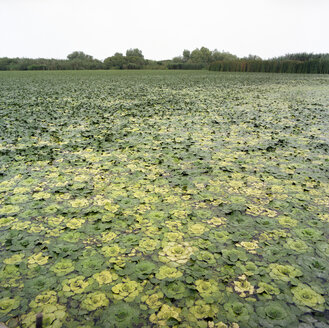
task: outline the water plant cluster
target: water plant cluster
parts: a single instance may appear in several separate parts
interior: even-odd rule
[[[222,74],[207,72],[133,72],[5,72],[0,75],[1,140],[0,199],[0,320],[10,327],[34,327],[36,313],[43,312],[45,327],[198,327],[202,328],[275,327],[325,327],[328,320],[329,195],[328,78],[324,76],[248,74]]]

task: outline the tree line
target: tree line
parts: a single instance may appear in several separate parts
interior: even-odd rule
[[[297,53],[283,56],[266,60],[254,55],[250,55],[247,57],[240,58],[235,55],[228,52],[215,50],[212,51],[205,47],[197,48],[192,51],[185,49],[181,55],[168,60],[157,61],[145,59],[141,49],[128,49],[125,54],[118,52],[102,61],[94,58],[81,51],[75,51],[67,56],[67,59],[48,59],[40,58],[36,59],[26,58],[0,58],[0,70],[86,70],[109,69],[188,69],[192,70],[207,69],[214,71],[255,72],[298,73],[316,73],[329,74],[329,54]]]
[[[329,74],[329,54],[318,54],[314,55],[305,53],[303,54],[291,54],[277,58],[266,60],[241,59],[237,60],[229,60],[217,61],[209,65],[209,70],[213,71],[232,72],[257,72],[280,73],[294,73]]]
[[[86,70],[109,69],[133,69],[154,68],[158,66],[160,68],[167,68],[162,63],[145,59],[142,53],[142,51],[136,48],[137,49],[128,49],[125,55],[116,52],[113,56],[106,58],[103,62],[90,56],[81,51],[75,51],[67,56],[67,59],[48,59],[40,58],[36,59],[26,58],[0,58],[0,70]]]

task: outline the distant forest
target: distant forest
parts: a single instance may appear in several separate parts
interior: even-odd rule
[[[181,56],[177,56],[170,60],[162,60],[158,61],[145,59],[140,49],[128,49],[125,54],[120,53],[116,53],[102,61],[94,58],[81,51],[76,51],[68,55],[66,59],[48,59],[40,58],[36,59],[26,58],[0,58],[0,70],[4,71],[21,70],[87,70],[110,69],[182,69],[191,70],[208,69],[212,71],[247,72],[295,73],[300,73],[329,74],[329,54],[298,53],[294,54],[290,54],[266,60],[254,55],[250,55],[247,57],[240,58],[228,52],[221,52],[217,50],[212,51],[205,47],[201,47],[192,51],[184,50]]]

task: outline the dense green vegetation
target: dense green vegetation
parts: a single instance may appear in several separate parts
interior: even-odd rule
[[[267,327],[325,327],[328,320],[329,194],[328,77],[323,75],[214,73],[206,71],[81,71],[77,72],[0,72],[0,156],[0,320],[10,327],[34,327],[36,313],[43,312],[45,327],[202,327],[232,328]]]
[[[268,60],[262,60],[259,56],[250,55],[244,58],[240,58],[228,52],[220,52],[216,50],[212,51],[205,47],[191,51],[184,50],[182,56],[175,57],[171,60],[154,61],[154,60],[145,59],[140,49],[127,49],[125,56],[121,53],[116,53],[112,56],[106,58],[103,62],[81,52],[76,51],[68,55],[66,60],[50,59],[8,58],[0,58],[0,70],[85,70],[108,69],[172,69],[195,70],[208,69],[214,71],[255,72],[294,73],[314,73],[329,74],[329,54],[311,54],[305,53],[289,54],[285,56]]]
[[[275,59],[271,60],[246,60],[222,61],[218,61],[210,64],[208,69],[212,71],[216,71],[243,72],[257,72],[280,73],[296,73],[329,74],[329,59],[324,59],[314,59],[302,61],[298,60]]]
[[[4,71],[11,70],[66,70],[103,69],[104,67],[103,63],[99,60],[93,58],[92,56],[77,51],[69,54],[67,60],[59,59],[48,59],[40,58],[36,59],[24,58],[0,58],[0,70]]]

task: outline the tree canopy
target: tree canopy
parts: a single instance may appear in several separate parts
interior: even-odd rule
[[[93,57],[84,53],[85,52],[79,51],[75,51],[73,52],[67,56],[67,59],[70,60],[93,60]]]
[[[117,52],[113,55],[108,57],[103,61],[96,59],[82,51],[75,51],[67,55],[67,59],[51,59],[39,58],[35,59],[27,58],[0,58],[0,70],[76,70],[87,69],[91,70],[98,69],[208,69],[216,71],[283,72],[294,73],[329,73],[329,54],[298,53],[286,55],[268,60],[262,60],[259,56],[251,54],[248,56],[240,58],[235,55],[225,51],[211,50],[203,46],[203,47],[192,50],[184,49],[181,55],[171,59],[158,61],[145,59],[141,49],[135,48],[131,48],[126,50],[125,54]]]

